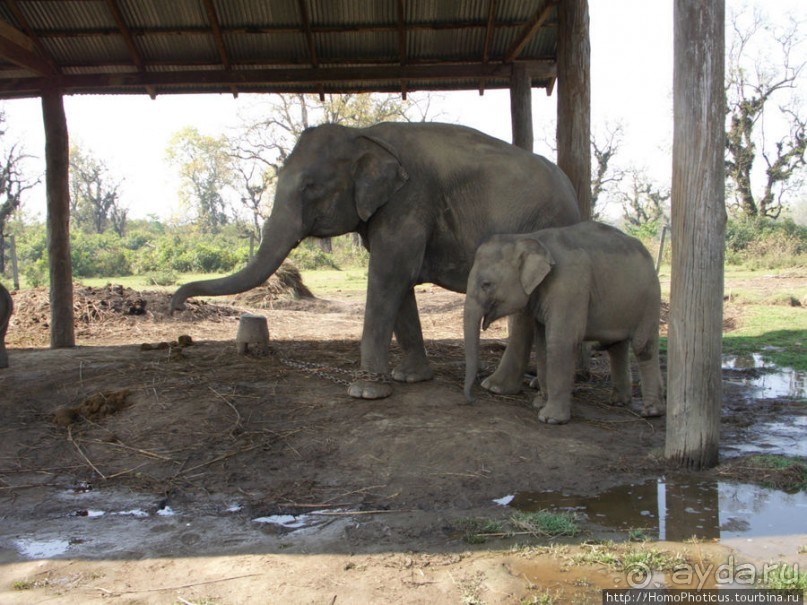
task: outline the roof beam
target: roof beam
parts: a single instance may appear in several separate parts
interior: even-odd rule
[[[280,90],[298,90],[303,87],[350,82],[368,82],[370,90],[376,84],[392,81],[463,81],[483,78],[509,80],[513,65],[499,63],[483,65],[478,64],[386,65],[358,67],[287,68],[240,70],[202,70],[167,72],[134,72],[126,74],[109,74],[57,75],[46,78],[22,78],[6,81],[0,80],[0,96],[11,93],[34,94],[39,90],[48,86],[55,86],[70,94],[86,92],[102,93],[105,89],[118,93],[120,89],[169,86],[231,86],[252,85],[251,87],[274,88]],[[556,76],[556,65],[554,61],[526,61],[528,76],[534,80],[550,80]]]
[[[57,73],[60,71],[58,67],[51,57],[39,38],[34,31],[23,12],[20,9],[16,0],[6,0],[6,4],[22,30],[32,42],[39,54],[49,65],[51,69],[49,73]]]
[[[124,40],[126,46],[134,64],[139,72],[145,72],[145,64],[122,14],[116,0],[106,0],[107,7],[111,13],[119,31]],[[156,98],[156,92],[152,87],[146,86],[146,91],[152,99]]]
[[[303,25],[303,32],[305,35],[310,57],[312,67],[316,68],[319,66],[317,57],[316,48],[313,35],[310,18],[308,11],[306,0],[298,0],[298,4]]]
[[[404,2],[406,0],[397,0],[397,7],[398,31],[398,44],[399,64],[403,67],[406,63],[406,48],[407,40],[405,15],[406,15]],[[406,102],[407,96],[407,83],[404,81],[401,82],[401,91],[402,99]]]
[[[515,60],[532,38],[548,19],[556,5],[556,0],[548,0],[542,8],[537,11],[531,22],[526,25],[521,34],[505,55],[504,62],[509,63]]]
[[[42,76],[49,76],[57,73],[55,66],[38,53],[34,41],[26,35],[4,21],[0,20],[0,56],[15,64]]]
[[[487,24],[484,43],[482,60],[483,64],[488,64],[490,57],[490,49],[495,28],[495,17],[497,10],[497,0],[489,0]],[[479,92],[480,96],[484,94],[485,86],[485,82],[483,78],[479,83]]]
[[[212,0],[204,0],[205,7],[215,43],[223,66],[227,70],[231,69],[231,63],[224,40],[216,10]],[[234,86],[231,90],[234,97],[238,97],[238,90]]]
[[[336,26],[311,24],[309,28],[312,35],[354,33],[394,33],[399,31],[399,24],[395,23],[377,23],[358,26],[340,25]],[[441,31],[483,29],[488,28],[488,19],[437,23],[416,22],[406,23],[407,31]],[[281,25],[277,26],[256,26],[252,27],[236,26],[220,26],[223,35],[251,34],[296,34],[305,33],[305,29],[298,26]],[[202,27],[156,27],[154,28],[129,28],[133,36],[174,35],[210,35],[210,29]],[[66,30],[54,29],[40,32],[39,36],[43,38],[114,36],[119,30],[105,27]],[[523,28],[532,23],[521,20],[494,21],[493,28]]]

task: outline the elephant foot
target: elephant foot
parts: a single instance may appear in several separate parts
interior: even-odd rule
[[[631,393],[623,394],[617,389],[612,389],[609,399],[609,405],[621,407],[627,406],[631,403],[632,397]]]
[[[369,399],[367,400],[382,399],[388,397],[392,394],[392,387],[389,383],[360,380],[349,384],[348,391],[349,396],[359,399]]]
[[[537,410],[541,410],[546,405],[547,401],[543,394],[540,390],[539,393],[534,396],[532,403],[532,407]]]
[[[666,410],[663,405],[660,405],[656,403],[650,404],[643,404],[641,412],[641,416],[646,418],[655,417],[659,417],[664,415]]]
[[[565,424],[569,422],[570,418],[570,411],[568,406],[562,406],[547,404],[539,411],[539,421],[549,424]]]
[[[393,369],[391,376],[394,381],[401,382],[412,383],[432,380],[434,377],[434,372],[428,361],[424,360],[412,361],[406,360]]]
[[[500,369],[490,376],[486,378],[481,382],[481,386],[485,389],[493,393],[501,395],[512,395],[517,394],[521,391],[522,379],[522,375],[520,374],[513,376],[508,375]]]

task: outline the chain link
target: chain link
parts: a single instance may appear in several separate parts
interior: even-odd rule
[[[285,365],[289,367],[307,372],[313,375],[330,381],[338,385],[349,386],[353,382],[361,380],[370,382],[389,383],[391,378],[388,375],[361,370],[348,370],[319,363],[296,360],[285,356],[279,353],[276,353],[278,360]],[[342,378],[343,375],[348,378]]]

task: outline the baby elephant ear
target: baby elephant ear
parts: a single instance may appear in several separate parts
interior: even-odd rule
[[[372,143],[365,152],[359,157],[355,165],[354,174],[355,202],[357,211],[362,221],[366,221],[400,189],[408,179],[408,175],[400,162],[394,149],[386,143],[377,139],[366,136],[362,138]]]
[[[554,261],[549,251],[539,241],[532,239],[523,239],[518,241],[517,246],[520,262],[520,279],[522,286],[527,294],[531,294],[539,284],[543,281],[554,265]]]

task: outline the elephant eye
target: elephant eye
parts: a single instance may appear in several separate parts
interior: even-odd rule
[[[481,282],[480,287],[483,291],[488,291],[492,288],[492,283],[486,280]]]

